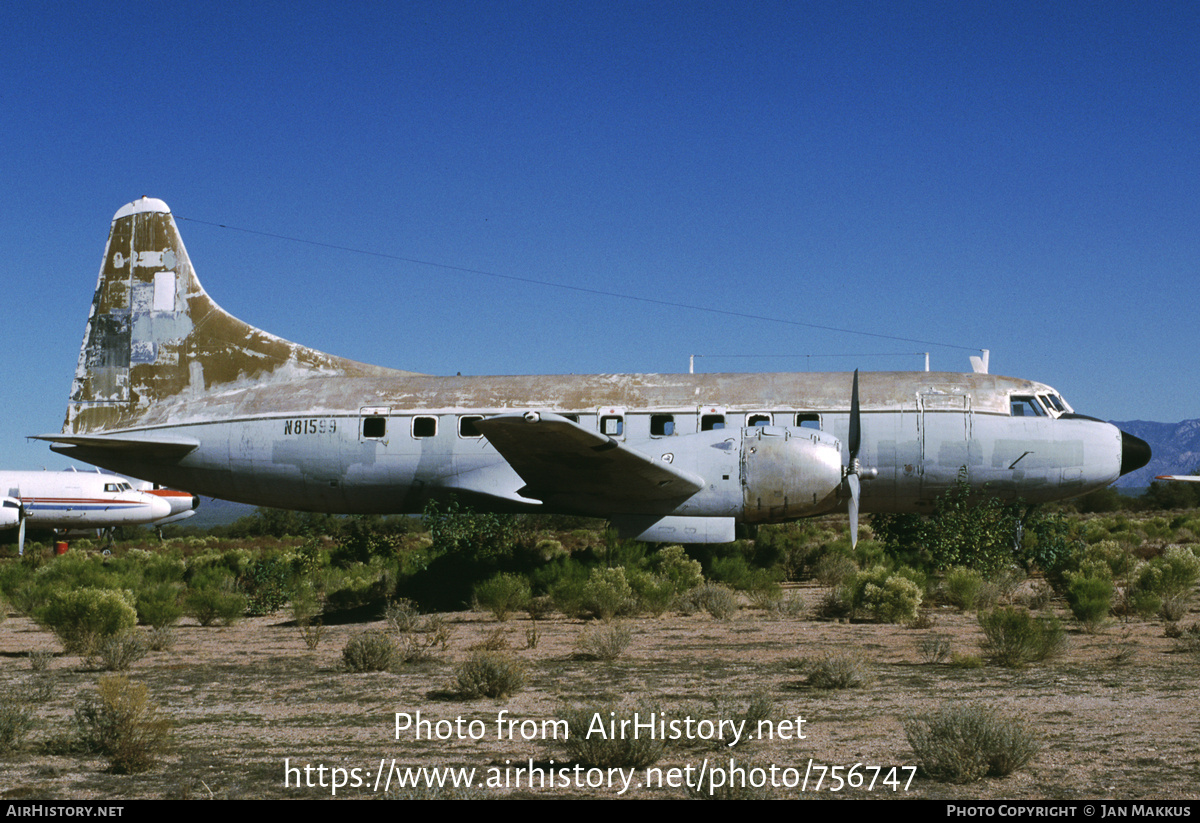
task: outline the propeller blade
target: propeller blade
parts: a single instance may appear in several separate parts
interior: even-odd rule
[[[859,475],[855,474],[849,474],[847,480],[851,494],[848,506],[850,533],[852,545],[852,549],[856,547],[858,535],[858,526],[860,502],[860,494],[861,488]]]
[[[18,532],[18,548],[19,556],[23,556],[26,528],[26,521],[23,510],[22,510],[19,521]]]
[[[852,465],[858,455],[861,444],[861,426],[859,402],[859,373],[857,368],[854,372],[853,380],[848,439],[849,454]]]

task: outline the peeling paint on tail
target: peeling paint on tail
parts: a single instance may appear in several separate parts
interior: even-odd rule
[[[404,377],[414,373],[373,366],[319,352],[282,339],[243,323],[220,308],[206,293],[197,278],[168,206],[162,200],[143,198],[123,206],[114,215],[78,363],[63,432],[81,434],[135,426],[154,404],[230,389],[319,376],[356,377]]]

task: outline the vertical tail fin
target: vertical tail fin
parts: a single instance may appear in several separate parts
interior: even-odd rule
[[[229,315],[210,299],[199,283],[168,206],[163,201],[146,197],[123,206],[114,216],[77,367],[63,433],[86,434],[168,422],[188,400],[241,386],[322,375],[353,376],[396,376],[410,373],[366,365],[309,349],[259,330]]]

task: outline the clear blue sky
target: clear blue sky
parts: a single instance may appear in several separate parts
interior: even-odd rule
[[[444,2],[399,3],[7,3],[0,7],[0,230],[5,290],[1,302],[6,401],[0,427],[0,467],[66,467],[67,461],[23,436],[59,429],[112,213],[141,194],[165,199],[177,217],[197,274],[215,300],[250,323],[306,345],[364,361],[437,374],[687,371],[688,354],[858,355],[838,358],[698,360],[702,371],[918,370],[925,351],[935,370],[969,371],[967,348],[990,348],[992,372],[1047,381],[1081,412],[1108,419],[1177,420],[1200,417],[1196,293],[1200,252],[1200,6],[1195,3],[856,3]],[[630,301],[281,240],[209,223],[462,268],[747,314],[948,344],[932,346]]]

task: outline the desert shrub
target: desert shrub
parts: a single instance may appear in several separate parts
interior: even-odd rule
[[[548,595],[538,595],[530,598],[525,605],[525,609],[531,620],[543,619],[553,611],[554,606],[552,598]]]
[[[951,650],[951,639],[948,635],[933,633],[923,637],[919,643],[919,650],[924,660],[930,664],[940,664],[949,657]]]
[[[497,651],[508,649],[510,648],[509,636],[511,631],[503,627],[499,627],[488,633],[483,640],[467,647],[472,650]]]
[[[406,633],[416,628],[422,618],[419,608],[413,601],[406,599],[398,599],[389,603],[385,611],[385,619],[390,630],[398,635]]]
[[[717,557],[712,560],[709,570],[709,577],[734,589],[747,592],[762,592],[771,595],[777,595],[781,590],[778,578],[779,574],[771,570],[752,567],[746,558],[740,555]]]
[[[385,619],[397,645],[400,658],[403,662],[414,662],[432,657],[435,649],[445,650],[452,633],[451,626],[439,615],[421,615],[413,601],[401,599],[390,603],[385,612]]]
[[[365,631],[351,638],[343,648],[342,665],[347,671],[355,673],[385,671],[390,671],[399,663],[400,658],[395,642],[387,634],[377,631]]]
[[[853,612],[852,597],[852,592],[848,586],[841,585],[833,588],[823,597],[817,608],[818,616],[826,618],[846,618]]]
[[[521,691],[525,683],[525,669],[523,664],[511,655],[500,652],[478,652],[454,669],[458,694],[465,699],[476,699],[481,697],[500,698],[508,697]]]
[[[984,645],[985,653],[998,664],[1007,667],[1019,668],[1030,662],[1046,660],[1061,651],[1066,638],[1060,622],[1054,617],[1036,618],[1024,609],[1013,607],[1002,607],[988,612],[981,613],[978,619],[985,636]]]
[[[804,600],[799,594],[792,593],[774,599],[767,603],[765,609],[772,618],[789,618],[802,616],[806,605]]]
[[[245,615],[248,604],[247,598],[238,590],[233,573],[223,565],[209,564],[194,574],[184,598],[185,612],[206,628],[219,620],[225,625],[231,625]],[[237,560],[237,556],[228,558],[231,563]]]
[[[133,774],[149,770],[165,746],[172,724],[150,699],[146,685],[133,683],[123,676],[107,676],[100,679],[97,696],[85,699],[76,710],[75,721],[79,743],[84,750],[103,754],[109,757],[113,771],[122,774]]]
[[[859,572],[846,583],[853,612],[867,611],[877,621],[893,623],[909,622],[915,619],[922,600],[921,586],[911,578],[915,575],[911,569],[890,570],[879,564],[869,570]]]
[[[815,689],[828,690],[860,688],[870,683],[872,677],[868,667],[861,657],[855,655],[835,653],[825,655],[819,658],[802,660],[803,668],[807,675],[807,684]]]
[[[94,651],[104,669],[108,671],[119,672],[127,671],[132,664],[145,657],[148,651],[147,643],[139,633],[131,631],[105,638],[98,643]]]
[[[1053,593],[1051,587],[1043,581],[1035,581],[1028,594],[1017,599],[1032,611],[1041,611],[1046,609],[1051,602]]]
[[[293,573],[291,559],[279,555],[259,557],[253,560],[240,578],[239,582],[248,599],[246,610],[248,614],[255,616],[263,616],[275,613],[289,601]]]
[[[569,574],[560,577],[553,582],[549,590],[549,597],[555,609],[569,617],[580,617],[585,615],[586,611],[584,607],[584,588],[587,582],[586,576],[581,578],[575,574]],[[583,568],[576,564],[569,564],[573,567]]]
[[[432,500],[425,508],[422,518],[424,526],[430,533],[433,543],[433,551],[440,554],[457,555],[464,563],[490,563],[509,556],[512,552],[514,533],[514,516],[482,512],[476,512],[469,506],[462,505],[453,499],[442,505]]]
[[[1169,599],[1180,599],[1185,602],[1189,599],[1200,577],[1200,559],[1190,550],[1180,546],[1170,546],[1162,556],[1151,561],[1138,569],[1134,584],[1135,588],[1157,594],[1165,601]]]
[[[609,661],[617,659],[628,647],[632,638],[631,630],[621,622],[606,625],[585,628],[576,640],[575,649],[576,656],[584,658]]]
[[[630,705],[604,703],[598,705],[560,708],[556,717],[567,724],[567,735],[563,743],[572,762],[595,768],[625,768],[638,769],[650,766],[657,762],[666,751],[667,741],[646,735],[620,734],[622,721],[632,723],[635,714],[644,721],[654,712],[660,713],[658,707],[646,704]],[[618,733],[615,737],[608,733],[615,722]]]
[[[661,549],[653,556],[652,563],[655,573],[669,581],[674,592],[678,594],[699,587],[704,581],[700,562],[689,557],[681,545],[672,545]]]
[[[674,582],[664,576],[637,569],[626,569],[626,578],[632,590],[637,605],[635,611],[644,612],[656,617],[661,615],[677,601],[678,591]]]
[[[831,552],[823,555],[817,563],[815,569],[815,578],[824,586],[835,587],[841,585],[859,570],[853,559],[839,552]]]
[[[617,566],[606,568],[593,568],[584,587],[584,607],[594,616],[604,620],[609,620],[618,615],[636,613],[637,602],[632,587],[629,583],[625,567]]]
[[[984,581],[982,574],[976,570],[960,566],[955,566],[946,573],[943,582],[943,590],[946,600],[951,604],[964,611],[969,611],[975,609]]]
[[[959,706],[945,706],[932,713],[912,716],[904,721],[906,737],[924,774],[938,780],[967,783],[989,776],[998,777],[1005,776],[1027,764],[1037,752],[1039,747],[1034,736],[1018,718],[1004,716],[977,703]]]
[[[155,651],[170,651],[174,647],[176,640],[176,635],[175,628],[171,626],[166,626],[159,628],[151,628],[146,635],[146,641],[149,649]]]
[[[1136,556],[1124,546],[1116,541],[1108,540],[1104,540],[1088,545],[1083,551],[1083,559],[1087,561],[1102,562],[1109,568],[1109,578],[1119,580],[1128,578],[1133,572],[1138,562]]]
[[[873,614],[880,622],[897,623],[909,622],[916,618],[922,598],[921,590],[914,582],[898,575],[892,575],[885,580],[882,587],[870,581],[864,586],[861,599],[863,607]]]
[[[909,514],[875,514],[870,517],[871,526],[891,555],[908,558],[908,562],[937,569],[963,565],[985,571],[1002,567],[1013,561],[1015,527],[1021,512],[1021,506],[994,498],[978,499],[962,475],[956,484],[936,500],[934,512],[927,517]]]
[[[1190,595],[1186,593],[1163,598],[1159,612],[1160,616],[1167,622],[1175,622],[1180,620],[1189,612],[1189,605]]]
[[[976,607],[982,609],[991,609],[1000,601],[1011,602],[1020,587],[1026,580],[1028,576],[1024,570],[1014,564],[998,570],[988,577],[980,591]]]
[[[24,744],[26,737],[37,726],[36,708],[50,697],[50,687],[47,681],[31,681],[23,685],[7,688],[0,696],[0,754],[7,754],[19,750]]]
[[[180,600],[180,584],[164,582],[137,591],[137,613],[139,623],[157,628],[173,625],[183,616],[184,610]]]
[[[1171,623],[1166,634],[1175,641],[1175,651],[1192,654],[1200,653],[1200,624],[1194,623],[1185,628],[1180,626],[1176,623]]]
[[[1107,617],[1111,608],[1114,591],[1112,582],[1101,577],[1093,577],[1073,576],[1070,580],[1066,593],[1067,602],[1073,614],[1084,626],[1087,631],[1094,631]]]
[[[621,566],[609,568],[595,568],[590,572],[587,582],[583,588],[583,608],[595,616],[606,621],[620,614],[628,613],[634,605],[633,591],[626,578],[625,569]]]
[[[506,621],[511,613],[524,608],[531,597],[530,585],[527,579],[520,575],[508,573],[500,573],[475,586],[474,598],[479,607],[491,611],[498,621]]]
[[[137,614],[132,604],[133,596],[129,591],[85,589],[57,593],[39,612],[38,621],[55,633],[68,653],[90,655],[102,640],[133,630],[137,622]]]
[[[680,601],[680,605],[683,610],[690,613],[699,610],[704,611],[716,619],[723,620],[732,618],[736,614],[740,607],[736,593],[724,586],[713,582],[705,582],[703,585],[685,594]]]
[[[395,587],[395,578],[391,569],[374,564],[368,565],[357,565],[349,569],[335,569],[329,574],[324,607],[331,612],[355,609],[384,601],[392,592]]]

